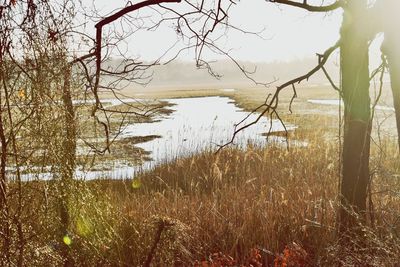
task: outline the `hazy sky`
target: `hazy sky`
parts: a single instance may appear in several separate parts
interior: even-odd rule
[[[231,30],[222,41],[223,46],[231,51],[232,55],[237,59],[259,62],[286,61],[310,57],[322,52],[338,40],[342,13],[337,11],[324,14],[312,13],[296,8],[279,5],[262,0],[243,0],[231,9],[230,18],[231,23],[244,29],[252,31],[258,31],[265,28],[262,35],[265,39]],[[138,33],[125,44],[121,44],[121,49],[129,54],[139,56],[145,60],[157,59],[165,50],[176,42],[177,38],[175,31],[169,24],[165,24],[158,30],[154,32],[144,32]],[[116,8],[125,6],[127,0],[95,0],[94,4],[101,14],[105,15]],[[188,51],[179,58],[189,60],[193,58],[193,51]],[[86,30],[94,37],[94,29],[89,26]],[[83,0],[84,4],[89,6],[93,1],[90,0]],[[169,4],[170,8],[181,4]],[[147,11],[141,11],[143,15]]]

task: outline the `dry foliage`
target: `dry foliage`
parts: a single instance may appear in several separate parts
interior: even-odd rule
[[[76,182],[72,186],[73,197],[69,207],[74,228],[69,236],[71,252],[77,266],[143,266],[151,258],[149,266],[287,266],[331,266],[338,263],[344,266],[364,265],[367,261],[370,266],[395,266],[400,251],[398,234],[400,230],[398,184],[397,178],[399,167],[395,142],[382,142],[379,151],[373,151],[374,184],[371,189],[374,205],[368,217],[368,226],[362,225],[367,245],[363,248],[341,251],[336,239],[336,221],[338,177],[338,152],[335,143],[325,141],[320,133],[308,134],[308,147],[292,147],[288,150],[280,144],[273,144],[267,148],[248,147],[245,151],[232,148],[226,149],[217,154],[208,151],[163,165],[150,172],[142,174],[137,180]],[[37,217],[26,220],[32,238],[27,241],[30,260],[35,265],[59,266],[61,260],[56,240],[59,223],[56,212],[56,190],[51,182],[25,183],[25,191],[30,198],[26,203],[26,209],[35,207]]]

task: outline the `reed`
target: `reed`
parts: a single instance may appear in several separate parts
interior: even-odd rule
[[[158,166],[134,179],[114,180],[76,181],[73,186],[73,199],[70,203],[71,223],[70,248],[78,266],[239,266],[314,266],[331,266],[337,263],[339,249],[336,238],[336,211],[338,207],[339,155],[337,142],[327,141],[326,134],[316,131],[307,135],[308,146],[292,146],[288,149],[280,143],[273,143],[263,148],[250,145],[245,149],[227,148],[216,154],[210,150]],[[379,147],[375,146],[372,153],[373,184],[371,188],[371,209],[368,215],[368,224],[364,228],[368,249],[349,256],[348,261],[341,262],[342,266],[353,266],[368,261],[373,266],[394,266],[400,251],[399,242],[400,224],[398,220],[400,207],[398,174],[400,169],[395,140],[383,140]],[[29,220],[35,241],[30,243],[31,259],[38,266],[44,263],[55,266],[60,263],[58,249],[50,244],[54,241],[58,223],[55,209],[36,209],[36,220]],[[52,203],[57,196],[51,182],[30,183],[30,201],[39,207],[46,201]],[[44,198],[42,193],[45,187],[53,194]],[[26,208],[32,207],[27,200]]]

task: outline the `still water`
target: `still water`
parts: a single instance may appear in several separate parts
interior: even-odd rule
[[[163,137],[150,141],[136,145],[151,152],[152,161],[150,164],[158,164],[172,159],[178,157],[187,156],[209,148],[214,149],[226,143],[232,138],[236,124],[246,118],[242,125],[247,124],[257,119],[258,114],[251,114],[237,107],[231,99],[227,97],[202,97],[198,98],[189,98],[165,99],[163,100],[175,105],[171,108],[175,110],[170,116],[155,123],[145,123],[129,125],[125,128],[120,136],[121,138],[135,136],[145,136],[157,134]],[[249,143],[264,146],[267,140],[262,134],[270,131],[275,132],[280,131],[284,131],[284,127],[278,120],[270,121],[263,116],[258,123],[240,132],[235,139],[235,144],[241,147],[245,146]],[[293,129],[293,126],[286,125],[287,128]]]
[[[76,179],[88,179],[107,178],[116,179],[133,178],[138,171],[146,171],[160,164],[182,157],[201,152],[206,149],[216,149],[230,140],[234,132],[235,124],[243,120],[242,125],[257,120],[258,114],[251,114],[236,106],[232,99],[225,97],[199,97],[192,98],[161,99],[172,104],[173,111],[170,115],[160,118],[157,122],[128,124],[119,136],[120,139],[137,136],[157,135],[162,136],[153,140],[135,145],[149,152],[152,160],[138,166],[130,166],[115,162],[110,170],[92,171],[93,170],[83,171],[79,167],[76,171]],[[267,139],[262,133],[285,131],[284,127],[280,121],[276,120],[271,121],[264,116],[256,124],[239,133],[235,139],[234,145],[244,148],[249,143],[259,146],[267,145]],[[52,173],[41,173],[37,174],[26,174],[24,179],[48,179],[52,178]],[[269,141],[280,142],[286,142],[283,137],[275,137]],[[294,125],[285,125],[288,130],[295,129]],[[111,105],[118,105],[117,100],[113,100]]]

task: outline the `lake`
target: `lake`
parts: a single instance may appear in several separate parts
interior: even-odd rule
[[[209,149],[215,149],[231,140],[236,124],[246,118],[245,123],[249,123],[255,120],[259,114],[251,114],[236,106],[231,98],[214,96],[208,97],[163,99],[159,101],[166,101],[174,106],[170,107],[174,110],[170,115],[161,117],[155,122],[129,124],[125,126],[118,138],[123,139],[138,136],[158,135],[162,137],[135,145],[150,152],[151,160],[139,166],[129,166],[117,161],[112,163],[110,170],[92,171],[83,171],[78,168],[75,175],[79,179],[90,179],[105,178],[116,179],[133,178],[137,172],[151,169],[158,165],[181,157],[185,157]],[[258,123],[246,129],[238,134],[235,140],[235,145],[243,148],[250,143],[260,146],[265,146],[268,138],[262,133],[285,131],[284,127],[279,120],[271,121],[263,116]],[[34,177],[30,174],[26,174],[24,179],[51,179],[51,173],[39,173]],[[276,136],[269,140],[275,142],[285,142],[285,138]],[[294,125],[285,125],[288,130],[296,129]],[[118,106],[118,100],[107,101]]]

